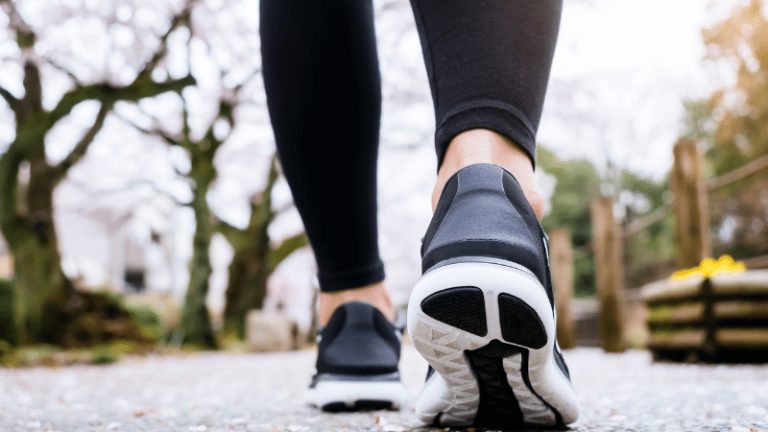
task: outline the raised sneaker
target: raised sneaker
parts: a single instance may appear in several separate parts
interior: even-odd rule
[[[401,382],[398,366],[400,354],[402,331],[394,326],[379,310],[368,304],[360,302],[349,302],[336,309],[326,326],[319,332],[318,355],[316,365],[316,372],[305,395],[308,403],[328,412],[385,409],[396,409],[405,404],[407,397],[406,389]]]
[[[424,423],[439,426],[470,426],[499,429],[506,429],[530,426],[561,426],[576,421],[579,410],[578,400],[571,384],[569,373],[556,341],[556,320],[548,264],[547,239],[514,176],[497,165],[479,164],[465,167],[447,182],[422,245],[422,277],[416,285],[409,300],[407,321],[409,334],[415,347],[433,368],[416,403],[416,413]]]

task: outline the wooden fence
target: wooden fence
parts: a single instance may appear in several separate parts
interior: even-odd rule
[[[649,345],[656,359],[675,360],[698,360],[724,362],[731,361],[768,361],[768,269],[741,273],[721,274],[708,277],[696,276],[680,280],[663,280],[644,287],[644,298],[649,307],[648,324],[651,330]]]
[[[674,147],[674,163],[671,174],[672,199],[644,216],[624,226],[618,225],[613,214],[614,203],[611,198],[601,197],[594,199],[590,206],[592,221],[592,242],[588,247],[593,250],[598,300],[599,335],[603,349],[609,352],[619,352],[625,349],[623,310],[625,291],[623,244],[625,240],[660,222],[671,213],[675,219],[677,252],[677,264],[679,268],[695,266],[703,259],[712,256],[712,245],[709,229],[709,207],[708,198],[710,193],[768,169],[768,154],[721,176],[708,180],[704,177],[702,163],[703,159],[696,141],[680,140]],[[550,251],[552,256],[551,268],[558,312],[558,341],[563,348],[573,346],[574,335],[571,309],[573,288],[573,252],[569,233],[565,228],[552,231]],[[748,266],[768,266],[767,256],[746,260]]]

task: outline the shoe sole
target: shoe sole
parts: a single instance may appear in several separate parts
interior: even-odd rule
[[[574,422],[578,416],[578,401],[569,380],[557,365],[554,355],[555,333],[555,319],[545,290],[532,273],[514,264],[504,265],[479,262],[464,262],[444,266],[426,273],[415,286],[408,304],[408,331],[414,346],[436,371],[427,382],[416,404],[416,413],[424,423],[442,426],[470,426],[507,429],[528,425],[543,426],[559,426]]]
[[[306,390],[305,399],[309,404],[328,412],[357,411],[384,410],[395,410],[404,405],[407,399],[407,393],[403,384],[399,381],[354,380],[351,376],[349,379],[339,380],[326,380],[318,382],[315,386]]]

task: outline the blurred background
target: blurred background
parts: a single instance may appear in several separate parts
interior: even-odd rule
[[[301,346],[312,332],[315,300],[314,261],[275,157],[260,68],[257,2],[244,0],[153,1],[59,0],[0,0],[0,305],[0,357],[21,361],[11,354],[19,345],[79,348],[121,343],[126,352],[153,345],[285,349]],[[601,338],[598,310],[619,304],[623,346],[648,345],[647,314],[639,289],[705,257],[727,254],[755,269],[768,266],[768,2],[762,0],[565,0],[561,30],[539,137],[537,177],[547,199],[545,228],[558,233],[558,252],[566,251],[555,283],[565,285],[576,345],[597,345]],[[419,243],[431,215],[430,196],[435,174],[432,104],[410,6],[406,0],[375,0],[384,103],[380,157],[380,242],[394,301],[403,306],[420,272]],[[688,236],[680,231],[680,214],[692,218],[683,224],[701,229]],[[603,304],[596,292],[622,293]],[[599,275],[601,268],[621,266],[620,274]],[[672,187],[677,152],[681,179]]]

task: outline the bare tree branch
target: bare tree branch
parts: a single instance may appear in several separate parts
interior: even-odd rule
[[[210,124],[204,136],[209,142],[211,146],[210,152],[214,153],[228,140],[232,133],[236,122],[234,117],[235,111],[239,105],[240,101],[240,94],[245,86],[255,77],[261,72],[261,68],[255,70],[250,74],[241,82],[231,89],[223,93],[219,101],[218,110],[216,116]],[[219,138],[215,137],[215,128],[218,120],[225,120],[229,127],[229,130],[226,136]]]
[[[23,71],[24,69],[23,84],[25,91],[24,97],[20,101],[20,113],[29,112],[40,112],[42,109],[42,84],[40,71],[38,65],[33,60],[29,59],[24,62]]]
[[[273,154],[273,155],[270,161],[270,167],[267,179],[264,189],[264,194],[267,196],[265,201],[270,203],[270,210],[271,208],[271,194],[278,180],[280,175],[279,164],[277,154]]]
[[[182,78],[159,82],[150,81],[146,82],[134,82],[125,86],[115,86],[104,83],[91,84],[75,88],[64,94],[55,108],[49,112],[47,128],[51,127],[62,118],[70,113],[74,106],[86,100],[96,100],[114,103],[118,101],[137,101],[141,99],[154,96],[171,91],[179,91],[185,87],[195,84],[195,80],[191,75]]]
[[[270,252],[267,259],[267,265],[270,273],[272,273],[281,262],[297,250],[309,244],[307,235],[304,232],[284,240],[278,247]]]
[[[146,179],[135,179],[126,182],[120,186],[102,189],[98,189],[94,190],[90,188],[90,184],[80,181],[73,180],[67,184],[74,186],[87,193],[89,197],[94,199],[92,203],[100,203],[103,198],[109,196],[113,196],[119,194],[136,190],[145,187],[156,196],[159,195],[169,199],[179,206],[190,206],[191,202],[178,199],[170,192],[162,189],[153,181]],[[75,209],[79,212],[86,212],[91,209],[88,207]]]
[[[182,179],[191,187],[193,187],[193,183],[189,178],[189,169],[185,172],[174,166],[173,168],[175,173]]]
[[[262,73],[261,67],[257,67],[241,82],[236,86],[235,86],[233,90],[235,95],[239,96],[243,88]]]
[[[0,95],[6,102],[12,111],[16,114],[18,114],[20,107],[20,103],[19,99],[14,96],[11,92],[4,88],[5,87],[0,86]]]
[[[238,228],[218,218],[216,219],[215,230],[224,236],[228,243],[234,246],[238,243],[236,243],[238,238],[241,237],[246,230]]]
[[[77,76],[71,71],[52,58],[43,58],[44,62],[60,72],[64,73],[76,86],[81,87],[84,85]]]
[[[168,44],[168,39],[173,32],[184,26],[189,28],[190,24],[190,19],[193,6],[197,0],[188,0],[181,11],[172,17],[171,21],[167,29],[160,38],[158,47],[151,57],[144,65],[136,77],[135,82],[147,80],[151,79],[151,74],[153,71],[167,54]]]
[[[9,19],[11,28],[15,34],[17,44],[22,51],[27,50],[33,47],[36,40],[36,35],[30,26],[26,22],[17,10],[16,5],[13,0],[0,0],[0,6],[6,13]]]
[[[155,127],[149,128],[144,127],[122,115],[117,114],[117,117],[138,131],[146,135],[158,137],[168,144],[171,145],[181,145],[180,140],[172,135],[161,127],[158,122],[154,119]]]
[[[47,126],[51,127],[59,120],[70,113],[74,106],[83,101],[94,99],[104,102],[135,101],[170,91],[180,92],[183,88],[196,83],[191,74],[179,79],[171,79],[161,82],[155,82],[151,76],[153,71],[167,54],[168,46],[168,39],[173,32],[183,26],[188,26],[192,8],[196,0],[189,0],[181,11],[173,16],[167,29],[160,38],[158,47],[145,64],[131,83],[123,86],[117,86],[106,83],[100,83],[78,86],[64,94],[57,105],[50,113]],[[11,0],[0,0],[8,3]]]
[[[189,121],[189,110],[188,105],[186,100],[180,92],[179,94],[182,104],[182,135],[184,138],[185,147],[189,150],[189,145],[191,141],[191,129]]]
[[[230,136],[234,127],[235,122],[233,112],[235,107],[233,102],[224,97],[222,97],[219,102],[219,108],[215,118],[211,122],[204,136],[203,140],[206,140],[209,145],[208,150],[211,154],[215,154],[218,149]],[[226,137],[217,138],[215,134],[215,129],[217,122],[221,119],[226,121],[229,127],[229,131]]]
[[[71,152],[57,165],[51,168],[52,174],[55,182],[61,181],[66,175],[70,168],[79,162],[85,155],[92,142],[101,130],[109,113],[112,109],[112,105],[108,103],[102,103],[100,108],[93,123],[76,144]]]

